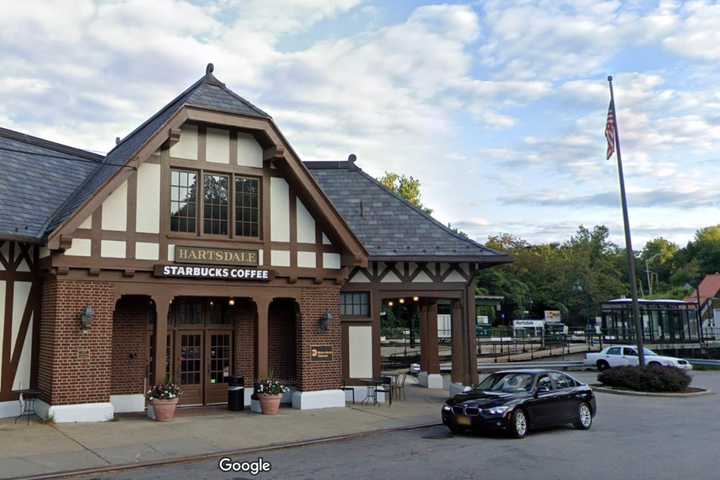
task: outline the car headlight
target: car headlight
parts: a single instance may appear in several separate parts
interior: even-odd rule
[[[452,409],[449,405],[445,404],[442,406],[442,410],[448,412],[452,410]]]
[[[506,406],[498,406],[500,407],[495,407],[488,409],[488,412],[493,415],[501,415],[507,412],[512,407]]]

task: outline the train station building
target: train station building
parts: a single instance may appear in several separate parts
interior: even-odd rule
[[[115,413],[144,411],[147,387],[170,378],[183,388],[182,405],[210,405],[226,402],[228,376],[243,376],[248,387],[257,379],[273,376],[292,385],[292,406],[302,409],[345,406],[345,393],[339,387],[380,375],[380,315],[383,303],[401,298],[417,303],[421,311],[422,379],[430,387],[442,386],[437,351],[437,304],[452,304],[453,383],[467,385],[476,381],[474,278],[478,270],[509,262],[508,258],[456,233],[391,192],[357,166],[354,155],[340,162],[303,162],[268,114],[234,93],[215,77],[210,64],[205,75],[123,139],[105,156],[0,128],[0,417],[17,415],[19,393],[30,389],[38,394],[38,413],[59,422],[110,420]]]

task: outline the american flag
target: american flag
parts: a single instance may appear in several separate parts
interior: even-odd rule
[[[611,100],[608,111],[607,117],[607,121],[605,131],[605,136],[607,140],[607,159],[610,159],[614,153],[615,149],[616,128],[615,117],[615,113],[614,102]]]

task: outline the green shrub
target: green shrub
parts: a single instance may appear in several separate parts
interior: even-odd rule
[[[598,381],[607,386],[638,391],[655,392],[682,392],[686,390],[691,381],[691,377],[683,370],[672,367],[660,367],[654,366],[648,367],[624,366],[605,370],[598,375]]]

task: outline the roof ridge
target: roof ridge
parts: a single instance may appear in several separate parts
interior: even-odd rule
[[[105,158],[103,155],[51,141],[14,130],[0,127],[0,137],[3,137],[44,148],[68,155],[73,155],[85,158],[91,160],[101,160]]]
[[[353,167],[360,173],[368,178],[382,189],[383,191],[401,201],[408,207],[415,211],[422,216],[436,225],[449,234],[457,239],[476,247],[478,247],[487,251],[498,255],[502,255],[501,253],[494,250],[471,239],[471,238],[460,235],[436,219],[431,215],[422,210],[422,209],[388,188],[375,178],[370,175],[353,163]]]
[[[270,115],[243,97],[242,97],[230,89],[224,84],[222,84],[222,89],[240,101],[253,110],[264,116],[269,117],[267,118],[272,118]]]

